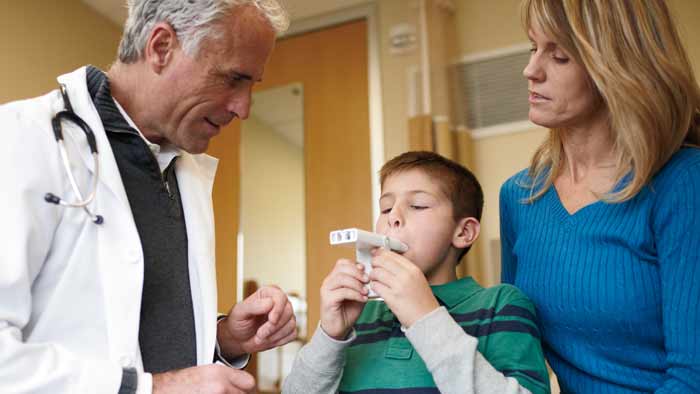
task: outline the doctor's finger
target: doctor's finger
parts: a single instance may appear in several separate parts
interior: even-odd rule
[[[282,338],[272,345],[273,349],[275,347],[281,346],[293,341],[298,338],[298,334],[296,329],[293,332],[286,336],[287,337]]]
[[[273,346],[278,346],[278,342],[283,339],[287,337],[291,334],[297,332],[296,320],[290,320],[286,325],[279,329],[267,338],[266,342]]]
[[[279,287],[273,285],[264,287],[259,290],[259,296],[271,299],[273,303],[273,306],[271,310],[268,314],[268,320],[274,323],[278,322],[286,306],[290,304],[289,300],[287,296]]]
[[[283,311],[280,317],[276,323],[277,326],[281,326],[285,325],[291,320],[295,320],[295,316],[294,313],[293,308],[290,302],[288,302]]]
[[[273,335],[279,330],[284,327],[288,324],[296,325],[296,320],[294,314],[290,312],[289,317],[283,320],[282,319],[275,323],[269,320],[263,324],[259,327],[256,333],[256,341],[259,343],[266,340]],[[291,311],[291,305],[290,308]]]
[[[265,315],[271,311],[274,305],[273,300],[268,298],[259,298],[252,295],[247,298],[242,302],[235,304],[233,314],[239,318],[246,319],[254,316]]]
[[[236,393],[253,393],[255,388],[255,380],[252,375],[245,371],[229,368],[227,368],[227,376],[228,380],[231,384],[233,386],[231,392]]]

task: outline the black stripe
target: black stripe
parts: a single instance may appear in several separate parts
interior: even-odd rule
[[[451,313],[452,318],[457,322],[463,322],[475,320],[481,320],[492,319],[499,316],[508,316],[525,318],[535,323],[535,317],[528,309],[512,305],[507,305],[498,312],[494,314],[496,308],[491,308],[487,309],[483,308],[472,312],[460,314],[456,313]],[[371,323],[354,324],[355,331],[365,331],[383,327],[391,328],[396,322],[396,320],[389,320],[387,321],[378,321]]]
[[[354,346],[373,343],[387,340],[391,337],[394,337],[390,331],[382,331],[374,333],[361,335],[358,335],[356,339],[352,342],[350,346]]]
[[[381,321],[376,321],[372,323],[369,323],[355,324],[354,327],[356,331],[365,331],[375,329],[381,327],[391,328],[394,324],[396,322],[395,320],[383,321],[379,320]]]
[[[546,383],[546,381],[537,371],[529,370],[504,370],[500,371],[505,375],[507,376],[511,376],[515,374],[520,374],[525,375],[540,383]]]
[[[499,311],[495,316],[511,316],[525,318],[535,323],[536,319],[535,315],[529,310],[525,308],[513,305],[507,305]]]
[[[495,308],[484,309],[480,309],[472,312],[460,314],[450,314],[456,322],[464,322],[474,320],[479,320],[492,319],[495,317],[502,316],[519,317],[527,319],[534,323],[536,321],[535,317],[528,309],[513,305],[507,305],[495,314]]]
[[[518,332],[528,334],[540,340],[540,334],[538,329],[529,324],[518,321],[500,321],[483,324],[475,324],[461,327],[469,336],[478,337],[486,336],[501,332]],[[350,346],[364,345],[386,340],[390,338],[397,338],[406,337],[403,332],[397,329],[390,331],[382,331],[374,333],[358,335]]]
[[[526,323],[517,321],[498,321],[481,325],[475,324],[474,325],[462,326],[463,330],[468,334],[475,337],[488,336],[500,332],[517,332],[526,333],[540,340],[540,334],[538,329]]]
[[[421,394],[428,394],[441,393],[438,389],[434,387],[421,387],[417,388],[406,388],[384,389],[371,389],[356,391],[340,391],[339,394],[391,394],[398,393]]]
[[[451,314],[452,318],[457,322],[464,322],[468,321],[477,320],[493,319],[495,310],[495,308],[491,308],[489,309],[480,309],[467,313],[460,314],[454,313],[456,314]]]

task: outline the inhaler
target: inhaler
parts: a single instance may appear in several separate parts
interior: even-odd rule
[[[331,245],[337,245],[354,246],[356,250],[356,260],[364,266],[364,271],[368,276],[372,269],[371,262],[372,257],[371,250],[378,247],[383,247],[402,254],[408,250],[408,246],[400,241],[384,235],[362,230],[355,228],[350,228],[341,230],[331,231],[329,235]],[[368,298],[380,298],[368,285],[369,291]]]

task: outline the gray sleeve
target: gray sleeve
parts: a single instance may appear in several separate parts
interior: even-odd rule
[[[290,373],[283,383],[282,394],[322,394],[337,393],[345,363],[345,350],[356,337],[354,329],[347,340],[338,341],[329,337],[319,325],[310,341],[298,352]]]
[[[138,386],[138,376],[137,372],[135,368],[124,368],[123,370],[121,382],[118,394],[135,394],[137,390]]]
[[[464,332],[462,328],[455,322],[444,307],[440,307],[422,318],[411,326],[406,332],[406,336],[425,363],[441,393],[447,394],[466,393],[480,394],[489,393],[516,394],[530,394],[529,390],[521,386],[515,378],[505,376],[493,367],[477,350],[478,340]]]

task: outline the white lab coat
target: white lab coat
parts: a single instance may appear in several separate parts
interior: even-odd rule
[[[104,225],[94,225],[82,209],[62,207],[44,202],[45,193],[52,192],[69,201],[75,200],[62,164],[51,126],[51,118],[65,106],[58,90],[41,97],[0,106],[0,181],[3,186],[0,197],[0,393],[118,393],[124,366],[142,369],[138,338],[144,264],[141,244],[116,162],[101,122],[87,90],[84,67],[57,79],[65,84],[75,112],[91,126],[96,136],[99,153],[99,181],[95,200],[90,206],[94,213],[104,215]],[[185,154],[177,161],[176,170],[187,228],[189,269],[195,322],[198,364],[211,363],[215,347],[216,331],[216,294],[213,219],[211,193],[217,160],[205,155]],[[64,136],[68,145],[72,169],[85,195],[95,170],[83,132],[64,121]]]

